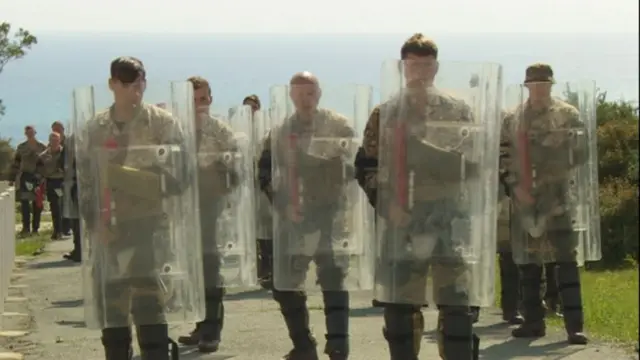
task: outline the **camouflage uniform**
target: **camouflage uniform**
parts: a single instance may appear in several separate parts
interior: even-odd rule
[[[379,154],[379,141],[384,141],[388,133],[392,132],[396,120],[391,119],[381,126],[381,113],[399,114],[411,129],[417,128],[420,135],[407,137],[407,165],[414,171],[413,196],[413,206],[411,211],[409,225],[433,227],[440,234],[438,243],[435,247],[431,261],[407,261],[405,271],[396,270],[394,274],[385,275],[379,270],[377,276],[394,276],[394,280],[385,280],[385,283],[406,284],[397,286],[406,298],[422,299],[426,292],[428,269],[432,271],[434,297],[439,311],[437,333],[440,357],[447,360],[478,359],[479,338],[473,332],[472,324],[476,315],[474,307],[470,306],[466,291],[459,283],[465,283],[467,268],[463,260],[458,261],[452,256],[451,229],[440,224],[450,224],[453,218],[460,215],[453,200],[459,186],[461,164],[459,155],[432,146],[434,139],[428,138],[433,135],[426,132],[425,121],[473,121],[470,107],[462,101],[432,87],[425,98],[416,99],[404,94],[376,107],[372,113],[365,129],[363,145],[356,158],[356,175],[370,202],[382,207],[375,209],[379,215],[388,218],[387,205],[391,201],[386,178],[389,174],[380,173],[378,158],[389,154]],[[374,301],[374,305],[384,307],[384,335],[389,345],[392,360],[417,360],[424,328],[424,319],[419,305],[409,304],[385,303]],[[466,176],[477,176],[477,167],[467,162]],[[393,234],[395,228],[392,224],[388,229],[388,242],[397,241]],[[427,164],[439,164],[438,169],[432,172]],[[433,178],[435,176],[446,176],[447,180]],[[437,299],[447,299],[445,303],[440,303]]]
[[[76,165],[74,143],[74,137],[72,136],[64,140],[65,144],[62,149],[62,159],[64,172],[63,189],[63,219],[67,221],[72,232],[74,248],[70,253],[64,255],[66,259],[78,261],[81,260],[81,240],[78,198],[78,189],[76,171]]]
[[[121,122],[114,118],[114,107],[99,113],[87,124],[86,137],[82,142],[93,148],[85,149],[77,143],[78,151],[95,151],[102,147],[117,150],[109,153],[109,159],[99,160],[96,165],[93,158],[77,159],[83,162],[82,169],[95,169],[79,177],[81,206],[83,218],[92,237],[89,251],[91,255],[95,303],[102,331],[102,340],[107,360],[130,359],[132,355],[130,327],[122,324],[129,324],[131,318],[137,329],[137,336],[142,360],[169,360],[169,345],[173,345],[173,355],[177,356],[177,346],[170,340],[165,315],[166,298],[163,287],[154,267],[158,263],[171,256],[165,250],[169,248],[165,234],[158,229],[169,229],[158,188],[159,176],[155,168],[149,168],[149,158],[155,154],[142,155],[133,151],[133,146],[139,147],[182,143],[182,133],[176,120],[167,112],[153,105],[143,103],[134,118],[126,122]],[[94,198],[104,190],[96,187],[99,182],[91,174],[108,177],[111,191],[111,203],[115,205],[110,216],[117,218],[117,223],[104,230],[99,224],[105,220],[98,217]],[[124,275],[113,278],[108,273],[114,270],[113,260],[126,254],[130,255],[131,259]],[[180,191],[180,181],[166,183],[169,192],[176,193]],[[177,178],[187,178],[189,174],[179,174]],[[102,165],[102,161],[108,161],[108,166]]]
[[[36,189],[41,183],[41,175],[37,173],[37,165],[38,155],[46,149],[46,145],[37,141],[32,144],[26,141],[17,146],[14,159],[10,170],[9,179],[17,183],[18,197],[21,205],[22,225],[22,233],[37,232],[39,228],[42,209],[36,205]],[[30,217],[33,213],[33,218]]]
[[[52,217],[53,227],[53,233],[52,238],[60,238],[63,231],[62,222],[62,208],[63,186],[63,181],[64,175],[62,146],[56,151],[48,148],[38,156],[38,173],[45,177],[46,197],[50,204],[50,209]]]
[[[275,209],[284,219],[289,204],[287,188],[293,184],[272,184],[272,149],[284,149],[286,145],[285,135],[295,135],[303,144],[313,137],[327,138],[334,137],[349,138],[354,136],[354,130],[348,126],[347,119],[331,110],[319,109],[311,122],[303,122],[296,114],[285,120],[283,125],[272,129],[265,140],[259,163],[259,178],[261,190],[266,194]],[[349,350],[348,333],[349,292],[333,290],[343,288],[342,281],[346,275],[335,256],[322,254],[311,257],[300,257],[298,264],[273,264],[277,267],[283,267],[283,273],[295,267],[300,274],[288,274],[304,281],[311,261],[316,262],[317,276],[323,295],[327,342],[324,351],[333,360],[342,360],[348,357]],[[309,171],[299,170],[304,186],[304,220],[297,225],[310,233],[322,229],[332,229],[335,224],[326,224],[333,220],[340,209],[343,171],[345,164],[331,160],[309,158],[309,162],[317,161],[318,167]],[[294,360],[313,360],[318,358],[315,349],[316,343],[309,326],[309,314],[306,303],[307,297],[303,291],[288,291],[273,289],[273,297],[278,302],[292,341],[294,348],[285,359]],[[298,242],[301,239],[291,239],[288,235],[278,234],[275,240],[281,242],[280,247],[287,247],[287,241]],[[319,248],[331,248],[329,244],[321,245],[331,239],[322,233]],[[273,154],[274,157],[282,158],[282,154]],[[278,147],[272,147],[272,142],[276,143]],[[308,153],[301,156],[313,156]],[[327,176],[318,176],[320,172]]]
[[[224,208],[224,199],[238,184],[238,174],[233,173],[233,169],[219,159],[207,162],[207,158],[228,152],[237,151],[237,145],[234,139],[234,133],[227,123],[205,114],[202,124],[196,131],[196,144],[198,155],[198,174],[200,221],[202,241],[205,291],[205,303],[206,311],[204,320],[196,325],[196,329],[188,336],[179,337],[179,342],[188,345],[199,345],[201,352],[212,352],[217,351],[221,337],[224,319],[224,307],[223,303],[224,289],[224,280],[221,274],[221,257],[217,248],[218,220]],[[232,181],[227,183],[227,174]]]
[[[521,225],[520,218],[512,220],[512,241],[514,253],[527,254],[527,262],[515,258],[520,270],[525,320],[524,324],[513,332],[513,337],[531,337],[544,336],[546,332],[545,319],[541,289],[543,266],[547,261],[544,254],[550,250],[557,264],[558,287],[563,308],[565,328],[570,343],[583,344],[587,342],[586,336],[582,333],[584,324],[579,274],[576,257],[579,233],[567,229],[571,229],[569,214],[556,212],[563,207],[558,200],[568,187],[568,174],[571,169],[566,160],[557,154],[567,153],[558,147],[566,147],[569,142],[568,135],[562,132],[549,133],[549,131],[584,126],[580,123],[578,110],[569,104],[551,97],[549,105],[542,109],[533,109],[528,101],[508,114],[505,119],[503,125],[501,142],[508,145],[511,161],[502,167],[517,171],[512,167],[518,154],[515,149],[515,127],[518,119],[523,119],[525,130],[530,134],[539,134],[530,138],[531,154],[536,156],[530,160],[536,169],[536,182],[540,185],[532,195],[535,200],[535,211],[540,214],[555,213],[549,218],[546,232],[539,238],[533,238]],[[544,64],[535,64],[527,68],[525,83],[544,82],[553,83],[553,72],[551,66]],[[574,149],[572,163],[581,164],[587,160],[587,149]],[[515,179],[507,176],[507,185],[514,185]],[[522,249],[525,243],[530,249]]]

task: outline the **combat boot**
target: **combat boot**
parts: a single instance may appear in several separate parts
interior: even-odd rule
[[[127,326],[122,328],[108,328],[102,330],[102,336],[101,340],[104,347],[105,356],[105,360],[131,360],[133,356],[133,350],[131,344],[132,339],[130,330]]]
[[[140,360],[179,360],[179,354],[178,345],[168,337],[168,326],[165,324],[157,324],[155,325],[141,325],[137,326],[137,332],[138,342],[141,352]]]
[[[189,346],[193,346],[198,345],[198,344],[200,340],[200,331],[201,323],[197,323],[196,326],[193,331],[188,334],[190,335],[182,336],[178,337],[178,342],[183,345]]]
[[[502,319],[510,325],[520,325],[524,323],[524,318],[516,312],[503,312],[503,314]]]
[[[325,316],[325,323],[327,331],[326,338],[326,345],[324,350],[324,354],[328,355],[330,360],[347,360],[349,353],[349,293],[345,291],[323,291],[324,312]]]
[[[289,335],[294,347],[282,360],[317,360],[318,356],[316,346],[316,342],[310,331],[309,319],[309,315],[306,303],[307,296],[302,292],[290,291],[281,291],[273,289],[273,295],[274,299],[280,305],[280,309],[287,327]]]
[[[546,325],[543,319],[542,321],[530,322],[525,322],[517,328],[512,331],[512,336],[516,338],[535,338],[544,337],[546,334]]]

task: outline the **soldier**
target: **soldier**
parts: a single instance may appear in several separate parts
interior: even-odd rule
[[[63,255],[64,258],[75,262],[81,262],[82,257],[81,236],[78,202],[78,183],[76,175],[76,166],[74,136],[72,135],[66,138],[65,144],[62,148],[62,157],[64,173],[63,186],[63,204],[62,209],[63,219],[67,221],[72,232],[73,238],[73,247],[72,251]]]
[[[40,142],[36,138],[36,132],[33,126],[25,126],[25,135],[27,140],[19,144],[16,149],[14,160],[11,166],[9,175],[10,185],[13,185],[14,180],[18,182],[18,197],[21,205],[22,225],[21,236],[27,236],[31,233],[37,234],[39,229],[42,209],[36,202],[36,191],[41,184],[41,175],[37,173],[36,166],[38,155],[46,149],[46,145]]]
[[[513,206],[511,235],[514,259],[520,270],[524,308],[524,323],[512,333],[514,337],[540,337],[546,335],[546,328],[541,289],[544,264],[557,263],[558,288],[563,309],[565,326],[569,342],[573,344],[586,344],[588,340],[583,331],[584,324],[578,265],[585,261],[599,259],[599,235],[591,233],[589,225],[593,214],[597,214],[597,200],[590,199],[597,190],[597,178],[593,178],[590,168],[589,153],[593,151],[589,142],[595,139],[595,122],[593,88],[571,88],[579,93],[578,99],[581,103],[581,113],[573,106],[552,96],[552,87],[555,82],[551,65],[537,63],[527,68],[524,84],[512,87],[507,91],[507,95],[516,98],[518,104],[506,117],[503,124],[501,142],[507,145],[510,157],[502,159],[502,167],[508,170],[508,175],[504,178]],[[551,268],[548,276],[554,276]]]
[[[238,184],[237,179],[238,174],[226,163],[217,159],[209,163],[206,158],[237,151],[237,146],[232,129],[223,121],[212,117],[209,112],[212,101],[211,90],[208,80],[195,75],[187,80],[193,85],[194,100],[196,111],[196,144],[198,155],[199,199],[200,219],[203,254],[203,264],[205,280],[205,300],[206,312],[204,320],[196,324],[195,328],[189,335],[179,337],[178,341],[182,344],[189,345],[198,345],[199,352],[210,353],[218,350],[224,321],[224,307],[223,303],[224,289],[224,283],[221,273],[221,255],[218,250],[218,246],[226,241],[219,232],[219,219],[224,209],[226,198]],[[226,179],[236,179],[229,183]]]
[[[310,331],[306,292],[302,291],[311,260],[315,262],[318,282],[323,294],[327,335],[327,343],[324,352],[332,360],[343,360],[349,357],[348,331],[349,294],[344,285],[345,271],[339,264],[336,254],[321,252],[321,248],[329,247],[333,232],[343,230],[334,228],[339,211],[343,188],[343,169],[350,167],[339,158],[325,159],[314,158],[301,149],[310,147],[314,137],[352,139],[354,134],[345,117],[330,110],[317,107],[322,93],[317,77],[308,72],[294,74],[289,83],[290,89],[289,95],[296,112],[284,119],[283,124],[272,129],[265,140],[259,163],[259,175],[260,187],[280,216],[274,216],[274,226],[277,230],[274,247],[283,251],[275,253],[273,298],[279,305],[294,347],[283,359],[292,360],[318,360],[315,340]],[[302,254],[287,252],[303,241],[303,246],[311,245],[312,249]],[[276,180],[272,178],[274,174],[281,175]],[[319,233],[320,239],[314,238]]]
[[[63,229],[62,228],[62,206],[63,184],[64,173],[61,140],[61,135],[53,131],[49,136],[49,143],[47,149],[38,156],[37,166],[38,166],[37,172],[43,176],[45,182],[46,196],[49,202],[53,225],[53,232],[51,238],[53,240],[58,240],[62,238]]]
[[[64,153],[66,138],[64,125],[59,121],[54,121],[51,126],[51,131],[60,134],[60,144],[62,147]],[[72,225],[70,219],[63,217],[62,220],[62,233],[65,237],[71,235]],[[64,202],[63,205],[64,207]]]
[[[74,90],[75,121],[78,125],[75,135],[77,177],[80,184],[80,208],[82,220],[90,236],[83,237],[90,258],[83,260],[84,275],[92,280],[92,288],[85,292],[86,314],[94,313],[98,319],[87,318],[88,325],[101,328],[106,360],[132,359],[131,320],[135,325],[142,360],[166,360],[178,358],[178,345],[169,338],[168,322],[189,321],[200,316],[197,305],[202,293],[191,285],[202,281],[201,268],[190,266],[189,262],[200,261],[200,247],[189,234],[199,234],[195,224],[195,204],[192,196],[196,181],[188,169],[194,169],[189,147],[192,132],[184,128],[190,125],[185,118],[175,118],[166,111],[142,101],[146,86],[146,72],[141,60],[131,57],[119,57],[111,62],[109,86],[115,100],[108,109],[94,114],[94,87]],[[174,313],[166,306],[174,294],[182,294],[182,309]],[[173,100],[180,103],[179,109],[191,109],[187,97]]]
[[[439,68],[438,49],[435,43],[421,34],[415,34],[404,43],[400,51],[402,62],[395,60],[384,68],[383,78],[399,79],[402,73],[407,85],[401,89],[397,80],[392,85],[392,95],[372,112],[365,130],[363,145],[356,158],[356,174],[371,203],[376,205],[378,247],[374,305],[384,308],[384,336],[388,343],[392,360],[418,360],[424,325],[421,308],[427,305],[427,286],[428,268],[432,271],[433,296],[439,311],[437,333],[440,357],[449,360],[478,359],[479,339],[472,330],[477,306],[488,306],[492,300],[486,289],[492,289],[492,268],[495,239],[485,239],[483,235],[474,236],[470,217],[481,202],[492,202],[496,195],[479,188],[479,170],[497,173],[484,149],[473,149],[472,125],[474,121],[470,107],[461,100],[445,93],[433,85]],[[462,202],[460,190],[469,187],[475,187],[476,194],[483,197],[478,204]],[[499,116],[483,119],[496,129]],[[487,212],[483,221],[497,221]],[[490,80],[498,87],[498,75]]]
[[[272,222],[271,209],[263,192],[256,192],[256,222],[258,274],[257,274],[260,285],[265,289],[271,290],[272,286],[273,258]],[[267,119],[263,117],[254,117],[254,136],[253,142],[257,144],[264,141],[265,132],[267,124]],[[243,98],[243,105],[250,106],[253,114],[261,110],[261,102],[257,95],[253,94]],[[260,156],[260,152],[262,149],[258,147],[256,166]],[[255,124],[255,121],[262,121],[266,123],[260,124]],[[255,186],[259,189],[259,182]]]
[[[257,111],[261,110],[261,104],[260,100],[258,96],[254,94],[253,94],[244,98],[242,104],[251,107],[252,113],[256,113]]]

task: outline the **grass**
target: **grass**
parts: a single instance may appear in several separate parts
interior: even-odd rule
[[[51,212],[44,213],[44,211],[41,215],[41,223],[53,222],[52,221]],[[16,224],[21,224],[22,218],[20,213],[16,213]]]
[[[639,330],[638,321],[639,311],[638,307],[639,299],[639,277],[637,263],[633,267],[615,270],[599,271],[586,271],[581,268],[581,281],[585,322],[585,330],[590,336],[599,340],[617,344],[629,348],[635,347],[638,342]],[[560,328],[564,327],[562,318],[552,315],[548,320],[548,324]],[[496,304],[499,304],[500,284],[497,276],[496,288]]]
[[[37,235],[32,236],[21,239],[16,236],[16,245],[15,252],[16,256],[30,256],[39,254],[50,240],[52,232],[51,230],[46,230],[41,232]]]

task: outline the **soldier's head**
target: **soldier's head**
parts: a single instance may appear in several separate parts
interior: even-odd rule
[[[550,97],[553,84],[555,83],[553,71],[550,65],[542,63],[537,63],[527,67],[525,77],[524,83],[529,91],[529,95],[532,100],[544,99]]]
[[[477,74],[473,74],[470,79],[469,84],[469,85],[471,88],[475,88],[478,87],[479,83],[479,77]]]
[[[110,70],[109,88],[114,92],[115,101],[125,104],[137,105],[142,101],[143,95],[146,89],[146,72],[143,63],[138,58],[127,56],[115,58],[111,63]]]
[[[408,87],[424,86],[428,86],[432,85],[439,68],[438,57],[438,48],[434,41],[426,37],[420,33],[416,33],[404,42],[401,48],[401,60],[403,60],[404,74],[406,81]]]
[[[49,146],[54,150],[59,148],[61,143],[61,134],[58,133],[54,131],[49,134]]]
[[[51,126],[51,130],[61,135],[65,135],[64,134],[65,129],[63,124],[59,121],[54,121]]]
[[[260,100],[258,96],[254,94],[253,94],[244,98],[242,104],[246,106],[250,106],[252,110],[252,113],[256,113],[255,112],[260,110],[261,109],[261,105]]]
[[[290,97],[293,102],[297,112],[304,114],[308,114],[316,110],[321,96],[321,91],[318,79],[310,72],[305,71],[294,74],[290,80],[289,84],[290,86]]]
[[[25,125],[24,132],[25,136],[28,140],[32,140],[35,139],[36,133],[35,128],[31,125],[27,125],[26,127]]]
[[[208,114],[210,107],[212,103],[212,97],[210,85],[208,81],[202,77],[198,76],[193,76],[187,79],[193,86],[194,102],[195,109],[197,114]]]

